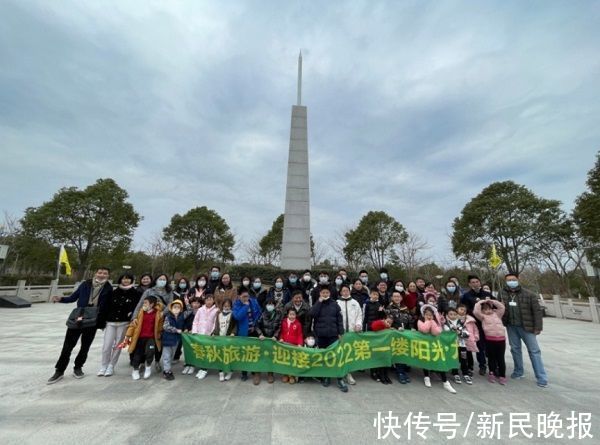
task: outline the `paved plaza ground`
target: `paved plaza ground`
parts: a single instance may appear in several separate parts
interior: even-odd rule
[[[550,382],[545,390],[536,386],[527,356],[525,380],[512,381],[505,387],[488,383],[478,375],[473,386],[455,385],[459,394],[451,395],[443,390],[440,382],[434,379],[433,389],[424,388],[420,371],[413,369],[411,385],[384,385],[371,381],[366,373],[356,373],[357,384],[346,394],[339,392],[335,385],[325,388],[313,381],[294,385],[284,384],[278,380],[270,386],[264,379],[257,388],[249,381],[241,382],[237,373],[231,382],[220,383],[215,370],[203,381],[180,374],[182,364],[175,365],[175,381],[169,382],[154,374],[149,381],[132,381],[127,356],[123,353],[116,374],[111,377],[96,377],[102,342],[102,331],[97,335],[85,367],[86,377],[80,381],[72,377],[70,367],[62,381],[52,385],[46,385],[60,351],[65,331],[65,320],[72,306],[53,304],[39,304],[27,309],[0,309],[0,444],[156,444],[344,444],[403,443],[408,440],[407,426],[403,424],[408,414],[421,412],[436,423],[438,413],[456,413],[459,424],[456,440],[447,440],[432,424],[426,434],[427,440],[418,439],[413,426],[411,441],[437,443],[489,443],[490,439],[477,437],[477,415],[501,413],[500,440],[491,440],[497,443],[508,443],[510,413],[530,413],[533,436],[530,440],[520,435],[511,439],[512,443],[566,443],[565,439],[549,440],[537,437],[537,415],[555,411],[563,421],[562,433],[567,437],[570,411],[592,413],[591,438],[581,443],[600,443],[600,324],[545,318],[545,331],[539,338]],[[379,411],[386,415],[391,409],[402,427],[393,431],[402,437],[398,439],[389,431],[387,439],[378,441],[374,421]],[[471,412],[475,415],[464,439],[463,437]],[[512,360],[507,349],[508,372],[512,371]]]

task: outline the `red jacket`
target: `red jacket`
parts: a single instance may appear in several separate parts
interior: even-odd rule
[[[374,331],[379,331],[383,330],[388,329],[390,328],[385,324],[385,320],[381,319],[380,320],[376,320],[371,323],[371,330]]]
[[[402,301],[407,308],[413,313],[417,305],[418,295],[416,292],[407,292],[403,298]]]
[[[281,322],[281,328],[280,339],[286,343],[301,346],[304,344],[302,325],[297,318],[292,324],[287,317]]]

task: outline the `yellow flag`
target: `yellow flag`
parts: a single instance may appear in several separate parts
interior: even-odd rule
[[[495,244],[492,244],[492,247],[489,260],[489,264],[494,270],[502,264],[502,260],[500,256],[497,253]]]
[[[65,264],[65,271],[67,276],[71,276],[72,270],[71,272],[71,267],[69,261],[66,250],[62,244],[61,247],[59,260],[60,264]]]

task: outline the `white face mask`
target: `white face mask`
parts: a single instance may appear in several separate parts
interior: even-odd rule
[[[275,308],[275,306],[270,304],[271,305],[266,305],[266,308],[268,312],[272,312]]]
[[[244,287],[245,287],[249,286],[249,282],[250,284],[249,280],[244,280],[242,283]]]
[[[305,275],[303,278],[304,282],[310,282],[311,280],[311,276],[309,275]]]
[[[400,285],[396,285],[398,286],[395,286],[395,289],[400,292],[403,292],[404,291],[404,287]]]
[[[315,343],[315,339],[311,338],[308,338],[306,341],[307,346],[312,347],[314,347]]]
[[[206,280],[201,280],[199,281],[198,282],[198,286],[202,288],[203,287],[206,285]]]
[[[156,281],[156,286],[160,288],[164,288],[165,287],[167,283],[166,280],[162,279]]]

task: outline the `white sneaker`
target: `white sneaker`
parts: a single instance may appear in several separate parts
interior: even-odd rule
[[[452,386],[449,381],[447,381],[443,383],[444,390],[445,389],[449,392],[453,394],[456,394],[456,391]]]
[[[430,377],[424,377],[424,383],[426,387],[431,388],[431,382]]]
[[[152,367],[151,366],[147,366],[146,368],[145,366],[143,378],[146,379],[148,379],[151,375],[152,371]]]
[[[193,366],[189,366],[189,368],[187,374],[190,375],[194,374],[195,372],[195,367]]]
[[[183,371],[182,369],[182,374],[184,375],[188,374],[189,368],[189,366],[184,366]]]
[[[349,372],[346,377],[347,383],[350,385],[355,385],[356,383],[356,382],[352,375]]]
[[[224,372],[219,372],[219,380],[220,382],[224,382],[225,380],[225,376]]]
[[[226,373],[225,376],[225,380],[228,381],[232,378],[232,372],[228,372],[230,373]]]
[[[105,377],[108,377],[113,375],[114,373],[114,369],[113,365],[108,365],[104,374]]]
[[[196,375],[197,378],[201,380],[205,378],[207,375],[207,371],[203,369],[200,369]]]
[[[460,376],[459,375],[455,375],[454,378],[455,383],[458,384],[462,384],[462,381]]]
[[[107,367],[101,367],[97,373],[97,376],[104,376],[106,372]]]
[[[140,378],[140,374],[139,370],[133,370],[132,372],[132,376],[133,380],[139,380]]]

